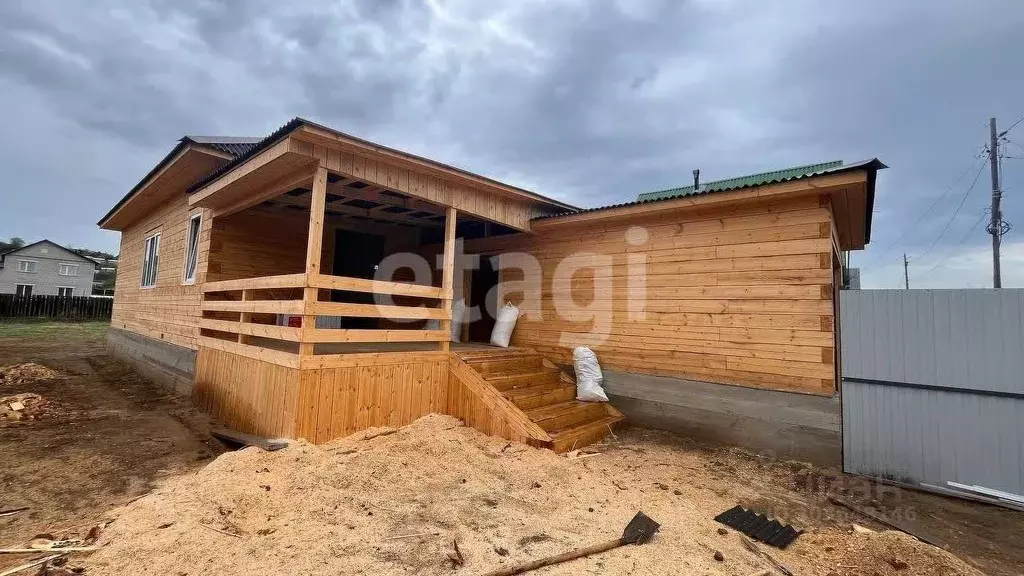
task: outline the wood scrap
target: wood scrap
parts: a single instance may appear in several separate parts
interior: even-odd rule
[[[899,531],[903,532],[931,545],[941,548],[946,548],[943,544],[921,533],[887,519],[871,510],[840,498],[829,495],[828,500],[834,504],[839,505],[889,527]]]
[[[368,433],[363,436],[362,440],[368,440],[387,435],[393,434],[399,431],[398,429],[387,429],[385,430],[379,431],[372,433]]]
[[[422,533],[418,533],[402,535],[394,536],[383,539],[386,541],[419,537],[428,536],[437,536],[441,534],[440,532],[424,532]]]
[[[71,546],[67,547],[45,548],[6,548],[0,549],[0,554],[21,554],[49,552],[81,552],[94,551],[99,549],[99,547],[89,546]]]
[[[22,507],[18,508],[14,508],[0,511],[0,517],[4,517],[14,515],[19,513],[25,511],[29,510],[29,507]]]
[[[21,571],[38,566],[68,554],[66,553],[60,553],[56,554],[52,554],[6,570],[0,574],[0,576],[9,576]]]
[[[224,530],[199,522],[198,525],[204,528],[223,534],[237,538],[242,538],[241,535]]]
[[[740,535],[741,541],[747,549],[771,563],[774,568],[787,576],[795,576],[789,568],[782,564],[769,553],[761,548],[755,543],[741,534]]]
[[[288,442],[283,439],[271,439],[255,435],[232,430],[225,428],[217,428],[210,431],[212,435],[219,439],[233,444],[245,446],[255,446],[267,451],[275,451],[288,447]]]

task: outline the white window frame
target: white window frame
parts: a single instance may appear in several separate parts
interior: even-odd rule
[[[188,219],[186,231],[186,239],[184,263],[183,280],[183,285],[191,285],[195,283],[198,266],[199,246],[199,237],[201,233],[202,219],[202,213],[200,212],[193,215]],[[193,228],[193,221],[197,224]]]
[[[28,259],[18,259],[18,272],[27,273],[38,273],[38,260]],[[22,264],[26,264],[25,269],[22,269]],[[34,269],[29,270],[30,266]]]
[[[146,289],[155,287],[157,283],[159,264],[160,232],[156,232],[146,237],[144,243],[144,250],[141,270],[140,287]],[[152,263],[149,261],[152,254]]]
[[[34,284],[16,283],[15,286],[15,293],[17,296],[18,288],[18,287],[22,286],[26,286],[32,289],[31,290],[34,294]],[[31,297],[32,294],[29,294],[28,297]]]
[[[73,297],[74,295],[74,287],[72,286],[57,286],[57,296],[61,296],[60,292],[62,291],[60,290],[68,290],[72,292],[65,297]]]
[[[62,262],[58,264],[58,276],[78,276],[78,270],[80,266],[79,264],[67,263]],[[68,273],[62,272],[66,269],[70,272]]]

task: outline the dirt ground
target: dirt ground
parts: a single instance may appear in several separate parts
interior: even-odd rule
[[[7,378],[0,382],[0,398],[29,392],[41,396],[44,406],[36,416],[15,421],[0,414],[0,511],[28,506],[24,512],[0,518],[0,546],[19,546],[40,533],[67,535],[81,534],[108,516],[108,511],[150,491],[164,479],[197,470],[221,452],[223,447],[208,435],[209,420],[187,403],[138,378],[133,372],[104,353],[103,330],[87,325],[31,325],[23,329],[0,324],[0,366],[37,363],[60,373],[58,378],[38,380],[30,376],[25,380]],[[26,561],[26,557],[0,556],[0,569]]]
[[[0,366],[33,361],[63,373],[56,379],[0,385],[0,396],[34,392],[47,403],[38,420],[0,421],[0,510],[28,506],[27,512],[0,518],[0,546],[21,546],[38,533],[80,538],[96,522],[113,520],[100,536],[98,553],[73,555],[69,564],[92,574],[475,574],[616,537],[638,509],[664,525],[651,544],[618,550],[537,572],[541,574],[714,574],[746,576],[771,566],[744,548],[733,529],[722,535],[712,517],[738,503],[768,513],[807,531],[784,551],[761,546],[799,575],[1012,575],[1024,573],[1024,524],[1021,513],[885,486],[797,463],[771,460],[733,449],[707,447],[667,433],[631,428],[590,449],[601,454],[573,459],[483,436],[448,417],[430,416],[395,433],[366,440],[364,432],[319,448],[300,442],[273,454],[251,448],[218,456],[223,447],[208,437],[209,421],[186,404],[145,383],[103,353],[100,331],[93,335],[50,333],[42,337],[6,337],[0,324]],[[950,551],[945,552],[827,501],[829,493],[875,507]],[[36,556],[0,557],[1,568]],[[452,564],[453,542],[457,541],[464,565]],[[875,531],[866,534],[852,529],[851,522]]]

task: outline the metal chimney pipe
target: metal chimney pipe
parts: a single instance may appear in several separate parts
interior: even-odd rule
[[[699,191],[700,177],[700,170],[695,168],[692,172],[694,181],[694,191]]]

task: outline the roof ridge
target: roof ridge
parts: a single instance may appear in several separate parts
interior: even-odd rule
[[[714,188],[723,187],[730,187],[734,184],[749,180],[763,180],[767,183],[773,180],[778,176],[786,179],[801,176],[807,176],[823,170],[835,169],[843,166],[843,160],[833,160],[829,161],[772,170],[758,173],[732,177],[701,183],[701,191],[709,191]],[[692,185],[641,193],[639,194],[637,200],[649,200],[658,198],[665,195],[691,193],[695,190]]]

